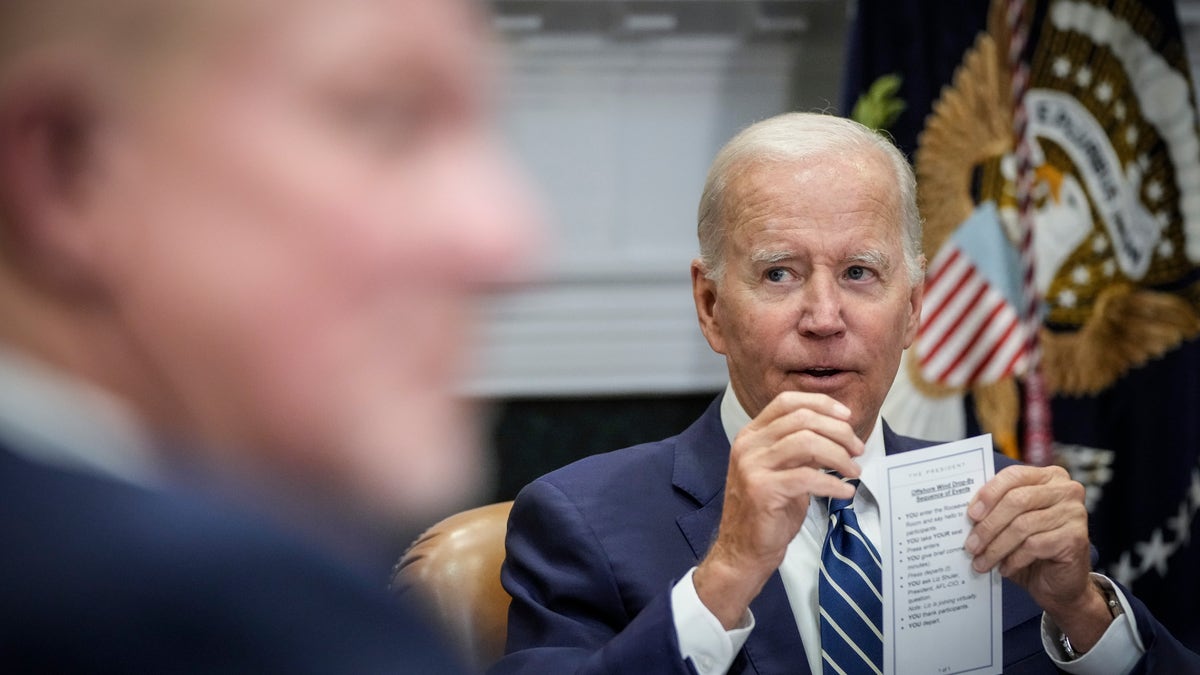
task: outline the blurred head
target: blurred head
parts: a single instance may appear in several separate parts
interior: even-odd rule
[[[912,170],[902,154],[886,139],[852,121],[827,115],[792,113],[759,122],[740,133],[720,151],[709,172],[699,210],[700,257],[692,265],[693,289],[702,330],[714,350],[726,356],[734,391],[747,412],[754,417],[781,391],[825,392],[852,409],[852,424],[863,439],[869,434],[896,373],[901,354],[914,338],[922,299],[924,261]]]
[[[274,471],[308,488],[355,494],[369,503],[412,518],[451,506],[478,482],[480,461],[472,416],[456,394],[468,363],[473,305],[480,294],[519,278],[537,229],[527,192],[493,139],[488,113],[487,43],[472,3],[447,0],[198,0],[194,2],[9,0],[0,17],[0,310],[6,315],[2,338],[128,399],[156,431],[198,442],[221,468]]]

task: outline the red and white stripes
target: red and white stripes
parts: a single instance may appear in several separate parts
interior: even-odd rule
[[[1001,292],[993,287],[966,254],[951,241],[941,249],[929,267],[922,319],[915,348],[923,380],[949,387],[962,388],[978,383],[990,383],[1022,371],[1026,365],[1027,339],[1021,318]]]

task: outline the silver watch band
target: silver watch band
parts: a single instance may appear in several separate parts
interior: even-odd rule
[[[1095,586],[1104,596],[1108,609],[1112,618],[1115,619],[1123,613],[1123,608],[1116,596],[1115,592],[1112,587],[1095,582]],[[1077,659],[1081,654],[1076,651],[1073,647],[1068,636],[1064,633],[1060,632],[1058,640],[1066,660],[1071,661]]]

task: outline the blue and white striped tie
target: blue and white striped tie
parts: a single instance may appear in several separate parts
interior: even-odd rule
[[[861,532],[852,504],[853,499],[830,499],[829,529],[822,550],[819,590],[821,645],[824,674],[853,675],[859,673],[882,673],[882,619],[881,566],[878,552]],[[848,480],[856,487],[858,480]]]

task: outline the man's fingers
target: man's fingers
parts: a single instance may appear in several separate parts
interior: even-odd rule
[[[763,462],[772,468],[782,470],[804,466],[835,471],[846,477],[854,478],[859,476],[860,469],[841,440],[832,439],[820,430],[810,429],[800,429],[780,439],[764,450]]]
[[[832,474],[806,467],[800,467],[777,472],[777,477],[789,486],[788,491],[798,498],[803,498],[806,502],[810,495],[848,499],[855,495],[855,488],[845,481]]]
[[[1007,528],[1018,518],[1028,514],[1050,508],[1062,502],[1071,502],[1076,495],[1075,484],[1072,480],[1036,485],[1021,485],[1008,490],[998,503],[994,505],[983,519],[976,521],[972,531],[986,544]]]
[[[975,525],[965,544],[966,550],[975,556],[973,565],[977,571],[984,571],[1007,559],[1020,568],[1030,563],[1025,557],[1030,555],[1035,559],[1058,559],[1066,552],[1087,544],[1086,511],[1081,499],[1076,499],[1071,485],[1022,488],[1010,492],[1002,503],[983,521]],[[1017,513],[1000,518],[1001,513],[1009,508],[1008,500],[1020,505]]]
[[[1069,547],[1065,546],[1066,538],[1063,532],[1057,531],[1049,531],[1032,535],[1010,554],[999,561],[999,571],[1004,576],[1010,576],[1026,568],[1040,560],[1056,560],[1061,559],[1068,555]],[[977,571],[991,568],[986,567]]]
[[[977,523],[988,517],[997,504],[1001,503],[1010,492],[1018,488],[1058,482],[1072,482],[1066,470],[1058,466],[1038,467],[1019,465],[1001,470],[978,491],[968,508],[968,516]]]
[[[776,419],[787,415],[795,411],[805,409],[848,422],[851,415],[850,409],[835,399],[825,394],[793,391],[785,391],[776,396],[751,423],[751,427],[758,423],[766,424]]]
[[[841,444],[853,455],[860,455],[864,444],[857,437],[849,423],[850,413],[848,408],[836,400],[824,394],[796,392],[784,392],[775,398],[743,431],[748,434],[773,440],[782,438],[804,429],[812,429]]]
[[[773,419],[764,426],[739,434],[739,440],[745,440],[747,445],[775,453],[774,462],[780,469],[806,463],[805,453],[828,455],[831,448],[837,448],[840,455],[859,456],[866,449],[847,421],[810,408],[798,408]],[[825,397],[828,402],[837,402]]]

